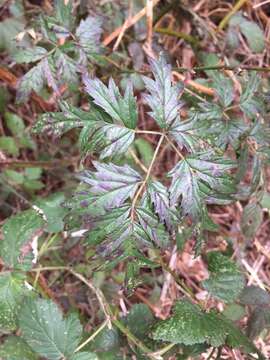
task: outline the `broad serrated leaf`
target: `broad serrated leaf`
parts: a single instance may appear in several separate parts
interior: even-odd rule
[[[144,304],[134,304],[130,310],[129,313],[126,318],[126,325],[135,336],[140,339],[144,339],[148,332],[149,328],[154,321],[154,318],[152,313],[150,309]]]
[[[121,95],[119,90],[112,78],[110,79],[108,87],[102,83],[98,78],[92,79],[85,75],[83,78],[84,84],[86,88],[87,93],[94,99],[94,103],[100,107],[108,114],[117,122],[125,126],[130,129],[135,129],[137,122],[138,115],[137,113],[136,98],[134,97],[131,83],[127,86],[125,92],[124,96]]]
[[[27,344],[24,340],[17,336],[10,336],[6,338],[6,339],[0,346],[0,358],[3,360],[37,360],[37,356]]]
[[[213,296],[225,302],[229,303],[234,301],[239,296],[241,292],[244,287],[244,277],[234,262],[227,257],[218,252],[211,252],[207,254],[207,258],[208,268],[210,272],[210,277],[202,283],[204,288]]]
[[[79,43],[84,52],[86,52],[89,57],[90,54],[90,56],[100,52],[101,48],[101,44],[100,40],[102,32],[102,22],[101,18],[89,16],[85,20],[81,20],[80,24],[76,30],[76,35],[79,39]]]
[[[41,62],[36,65],[25,74],[20,80],[18,84],[17,90],[17,94],[16,98],[17,102],[21,103],[27,101],[32,91],[39,93],[42,89],[45,83],[46,79],[43,66],[44,64],[42,60]]]
[[[0,243],[0,255],[6,267],[16,269],[30,270],[32,266],[32,262],[34,258],[33,251],[31,243],[36,232],[43,226],[44,222],[40,215],[36,211],[32,210],[26,210],[8,219],[4,224],[2,229],[3,233],[3,239]]]
[[[16,63],[20,64],[21,63],[31,63],[40,60],[46,56],[47,52],[48,51],[44,48],[39,46],[37,46],[33,48],[28,47],[26,48],[20,49],[15,53],[13,57]]]
[[[71,314],[67,318],[63,318],[63,315],[56,305],[51,300],[35,299],[27,299],[23,305],[19,315],[19,324],[23,338],[34,351],[50,360],[58,360],[72,356],[79,343],[82,331],[82,327],[78,318],[75,314]]]
[[[0,274],[0,328],[1,332],[7,332],[16,330],[17,324],[17,318],[18,312],[20,308],[20,303],[22,299],[26,294],[27,290],[24,284],[26,277],[22,274],[7,272],[4,273]]]
[[[211,311],[207,313],[202,311],[199,306],[193,304],[186,300],[182,300],[177,302],[174,309],[174,314],[168,319],[163,321],[159,321],[152,332],[153,340],[159,340],[177,344],[192,345],[202,343],[206,343],[212,346],[216,347],[227,344],[232,347],[237,347],[246,352],[257,352],[256,349],[244,334],[232,323],[227,319],[214,311]]]
[[[258,145],[265,146],[269,147],[270,139],[270,127],[264,123],[260,122],[261,121],[256,121],[254,125],[253,124],[250,130],[249,137],[257,143]]]
[[[180,89],[179,85],[172,86],[172,79],[171,66],[167,64],[164,56],[160,56],[159,60],[154,60],[150,59],[149,61],[153,75],[154,75],[154,80],[144,76],[143,79],[146,88],[150,94],[145,94],[144,98],[147,104],[150,106],[151,110],[150,114],[156,121],[161,128],[169,128],[179,114],[181,104],[178,98],[180,93]]]
[[[90,171],[86,171],[80,175],[80,179],[91,187],[90,191],[93,196],[92,202],[107,209],[121,206],[126,200],[134,195],[142,179],[139,173],[127,165],[123,166],[118,166],[111,163],[107,164],[93,162],[97,172]]]
[[[235,192],[234,183],[231,178],[227,173],[227,171],[236,165],[230,160],[220,157],[212,156],[206,153],[191,155],[180,161],[168,174],[173,179],[169,191],[171,204],[175,205],[180,201],[182,211],[184,215],[190,215],[192,218],[197,219],[203,214],[204,206],[205,202],[218,203],[223,203],[230,200],[231,196]]]
[[[257,286],[252,285],[250,286],[245,287],[241,294],[239,299],[242,304],[248,305],[261,307],[270,305],[270,294],[266,291]]]

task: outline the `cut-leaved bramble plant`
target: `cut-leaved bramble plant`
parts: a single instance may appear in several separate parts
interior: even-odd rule
[[[258,286],[247,286],[244,271],[229,239],[225,251],[207,248],[208,236],[223,238],[212,211],[234,203],[244,205],[240,229],[248,241],[252,240],[261,221],[266,197],[265,172],[270,160],[270,128],[266,120],[267,104],[260,77],[255,71],[239,71],[231,77],[221,69],[207,68],[206,73],[215,96],[201,96],[187,88],[185,82],[176,82],[171,66],[163,53],[155,58],[149,58],[149,67],[144,71],[138,72],[144,85],[143,94],[134,91],[132,82],[127,81],[122,90],[112,77],[106,83],[88,73],[89,64],[104,60],[100,38],[102,31],[100,18],[88,17],[77,25],[71,11],[71,2],[56,1],[55,16],[40,18],[43,39],[33,47],[21,50],[13,56],[17,63],[36,63],[18,82],[17,101],[24,102],[33,91],[40,92],[46,84],[55,92],[60,111],[43,113],[33,127],[33,134],[58,139],[71,131],[77,135],[81,161],[79,172],[75,175],[78,185],[71,196],[60,192],[33,202],[30,208],[11,217],[4,223],[0,251],[3,270],[0,275],[0,330],[5,336],[0,348],[0,359],[11,360],[186,359],[209,353],[208,358],[222,359],[222,349],[228,349],[228,354],[244,354],[245,359],[266,359],[252,341],[270,325],[270,294]],[[88,325],[86,317],[70,311],[65,317],[58,306],[61,302],[53,297],[43,274],[55,272],[49,279],[50,286],[56,286],[58,279],[65,276],[64,281],[74,278],[96,298],[99,311],[94,324]],[[138,299],[144,302],[130,306],[128,313],[123,296],[128,300],[143,283],[156,289],[161,280],[161,269],[175,282],[178,293],[170,314],[159,311],[138,291]],[[185,276],[171,268],[165,255],[181,253],[188,241],[195,258],[200,256],[208,269],[208,277],[195,285],[205,296],[199,297],[185,280]],[[52,257],[56,264],[46,257],[52,246],[57,250],[70,244],[66,239],[82,244],[89,262],[85,265],[76,260],[65,263],[58,254]],[[121,312],[112,297],[103,290],[98,276],[118,268],[120,273],[116,279]],[[83,106],[76,106],[69,99],[61,100],[61,87],[79,85],[82,78]],[[41,170],[36,175],[34,170],[25,172],[40,182]],[[241,330],[240,319],[248,318],[246,330]],[[16,178],[22,174],[8,171],[4,176]],[[242,91],[235,91],[235,82]],[[21,184],[28,179],[24,174]]]

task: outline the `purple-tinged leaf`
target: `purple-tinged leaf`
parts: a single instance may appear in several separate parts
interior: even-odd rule
[[[123,98],[112,77],[109,81],[108,87],[102,83],[98,78],[91,79],[85,74],[83,78],[87,93],[94,99],[94,103],[99,106],[117,122],[124,125],[128,128],[133,129],[136,127],[137,121],[137,114],[136,99],[133,95],[132,87],[131,84],[128,85]]]
[[[149,78],[144,76],[143,78],[146,88],[150,94],[145,94],[144,98],[146,102],[153,111],[149,113],[156,121],[161,128],[167,128],[174,122],[175,118],[179,115],[179,111],[181,104],[178,98],[180,93],[179,85],[173,86],[172,81],[171,66],[166,63],[165,59],[162,55],[159,60],[150,60],[150,65],[155,79],[153,80]]]
[[[21,103],[27,101],[32,91],[39,93],[42,89],[44,85],[46,80],[42,63],[42,61],[39,63],[27,72],[20,80],[18,84],[17,94],[16,99],[18,103]]]
[[[109,164],[105,164],[94,162],[94,165],[97,171],[96,172],[90,171],[86,171],[79,177],[82,181],[91,186],[90,192],[94,195],[95,199],[94,202],[98,205],[100,205],[107,209],[120,206],[129,198],[133,197],[137,189],[139,184],[142,180],[140,174],[127,165],[123,166],[118,166],[111,163]]]
[[[88,55],[99,53],[101,48],[101,42],[100,42],[102,31],[102,21],[100,17],[94,17],[90,16],[85,19],[86,20],[81,20],[80,24],[76,30],[76,35],[79,39],[79,43],[82,48],[87,54]]]
[[[180,199],[180,201],[182,210],[184,215],[189,215],[196,220],[204,214],[205,204],[207,199],[210,198],[212,203],[218,202],[221,196],[222,201],[231,199],[231,195],[235,192],[235,188],[233,180],[226,172],[227,171],[235,166],[234,162],[220,157],[214,157],[207,153],[202,153],[186,157],[186,159],[181,161],[169,172],[169,176],[173,177],[171,186],[169,190],[170,194],[170,201],[172,205],[176,205]]]
[[[175,210],[174,208],[170,206],[169,199],[169,193],[167,188],[161,183],[157,181],[154,181],[148,184],[148,192],[152,202],[154,206],[155,211],[162,222],[166,225],[169,230],[171,230],[173,226],[172,221],[175,216],[173,213]]]
[[[134,131],[131,130],[124,127],[119,126],[111,124],[102,127],[101,130],[109,142],[106,146],[102,151],[100,155],[101,160],[102,159],[115,155],[126,153],[129,147],[132,143],[134,141],[135,135]]]

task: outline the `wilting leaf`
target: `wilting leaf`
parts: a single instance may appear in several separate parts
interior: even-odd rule
[[[207,258],[208,268],[210,272],[210,276],[208,280],[203,281],[203,287],[213,296],[225,302],[229,303],[234,301],[239,295],[244,287],[244,276],[237,267],[235,263],[231,260],[219,252],[211,252],[207,254]]]
[[[66,318],[63,318],[62,314],[56,305],[51,300],[35,299],[27,299],[23,305],[19,317],[19,324],[23,338],[34,351],[50,360],[59,360],[65,357],[69,357],[73,354],[79,343],[82,331],[82,327],[77,316],[73,314]]]

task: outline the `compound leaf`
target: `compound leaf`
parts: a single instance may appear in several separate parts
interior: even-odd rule
[[[229,303],[234,301],[239,295],[244,287],[244,276],[237,267],[235,263],[225,256],[218,252],[211,252],[207,254],[207,258],[208,268],[210,272],[210,276],[208,280],[203,281],[203,287],[213,296],[225,302]]]
[[[56,360],[68,357],[73,354],[79,343],[82,331],[82,327],[76,315],[72,314],[64,319],[61,312],[58,308],[56,304],[49,300],[39,299],[27,299],[23,305],[19,317],[19,325],[22,332],[22,337],[34,351],[50,360]]]

